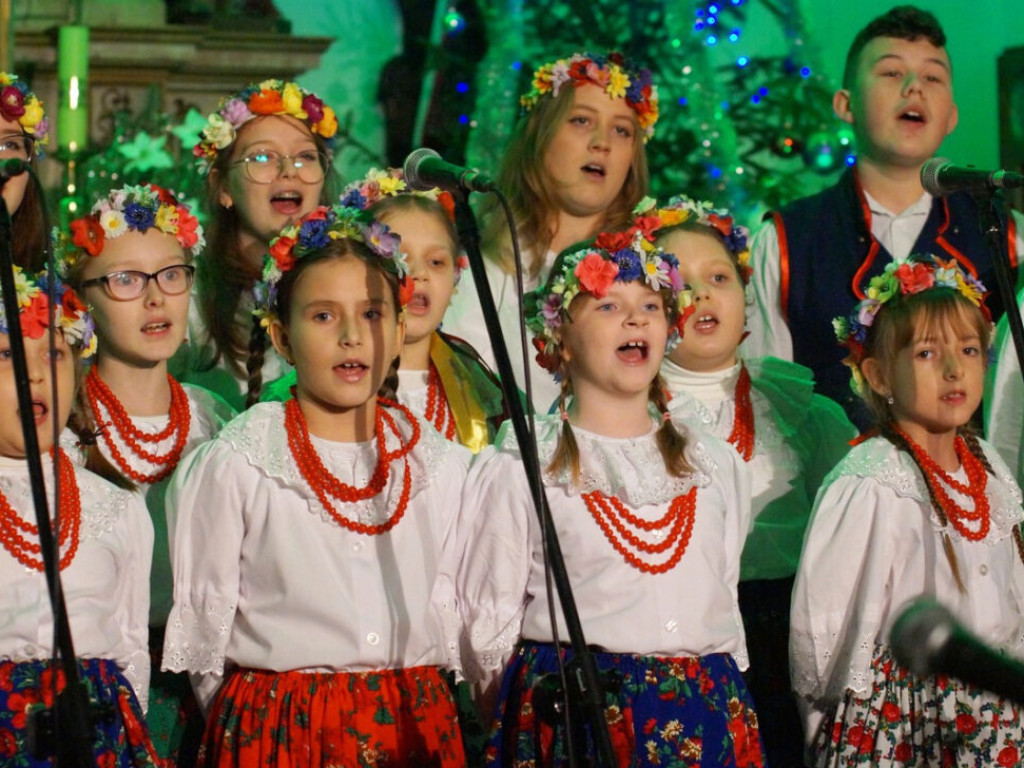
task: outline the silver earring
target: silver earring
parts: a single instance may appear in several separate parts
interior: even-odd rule
[[[894,398],[890,393],[887,398],[887,403],[889,406],[893,406],[895,401],[894,402]]]

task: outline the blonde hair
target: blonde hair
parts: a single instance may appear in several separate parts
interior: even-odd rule
[[[558,96],[542,98],[534,109],[520,118],[514,129],[503,158],[497,181],[499,187],[508,200],[523,250],[531,253],[533,261],[525,267],[531,276],[538,276],[553,237],[551,222],[559,209],[551,193],[545,161],[548,148],[573,107],[575,88],[561,88]],[[617,197],[605,212],[605,218],[599,229],[611,231],[626,227],[630,223],[633,210],[649,190],[649,175],[644,144],[637,129],[631,166]],[[495,199],[489,199],[483,212],[485,223],[481,251],[508,273],[514,270],[510,236],[502,209]]]

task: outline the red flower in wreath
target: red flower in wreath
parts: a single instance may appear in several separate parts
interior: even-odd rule
[[[603,232],[598,235],[594,242],[595,246],[613,253],[623,249],[629,247],[632,242],[634,229],[630,228],[627,232]]]
[[[935,281],[934,272],[928,265],[917,263],[913,264],[903,263],[896,269],[895,273],[900,283],[902,292],[908,294],[914,294],[932,287]]]
[[[415,284],[411,276],[404,276],[399,283],[399,302],[401,307],[407,306],[412,299],[416,289]]]
[[[286,272],[290,270],[294,267],[296,260],[293,254],[293,248],[296,242],[296,238],[285,236],[279,236],[273,243],[270,248],[270,254],[282,272]]]
[[[105,240],[105,234],[98,220],[89,216],[72,221],[70,225],[74,245],[83,249],[91,256],[98,256],[102,251]]]
[[[575,267],[574,273],[579,279],[582,287],[597,298],[604,297],[617,276],[619,270],[618,265],[603,258],[600,254],[591,252]]]
[[[39,292],[33,298],[30,304],[21,310],[20,319],[22,335],[26,337],[35,339],[41,337],[48,326],[48,301],[45,293]]]

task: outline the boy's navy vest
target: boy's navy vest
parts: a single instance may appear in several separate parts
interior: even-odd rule
[[[781,268],[781,306],[792,337],[794,361],[813,369],[817,390],[840,403],[858,425],[865,423],[862,405],[850,388],[850,370],[841,363],[848,351],[835,341],[831,319],[849,314],[862,297],[870,278],[881,273],[892,257],[870,233],[870,213],[853,169],[846,169],[837,184],[813,196],[797,200],[772,215],[779,237]],[[965,270],[975,274],[989,290],[986,301],[995,321],[1002,313],[993,264],[978,224],[977,206],[970,194],[959,192],[933,200],[931,211],[911,252],[931,253],[943,259],[955,258]],[[1012,231],[1008,231],[1011,267],[1018,269]]]

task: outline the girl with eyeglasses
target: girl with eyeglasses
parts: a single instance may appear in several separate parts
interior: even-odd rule
[[[138,485],[145,495],[155,533],[150,593],[149,632],[154,671],[159,669],[164,630],[172,602],[172,587],[165,502],[167,479],[187,449],[214,436],[234,412],[220,398],[196,386],[179,384],[167,371],[168,361],[182,344],[186,332],[194,267],[190,262],[204,247],[203,231],[195,216],[166,190],[151,186],[123,186],[96,203],[89,215],[71,222],[70,231],[58,233],[56,248],[59,271],[92,309],[100,348],[95,363],[87,373],[70,423],[80,438],[78,458],[109,462],[123,477]],[[178,766],[194,764],[203,722],[193,699],[187,676],[156,672],[151,682],[149,720],[154,743],[162,758],[172,758]]]
[[[0,160],[20,160],[32,163],[42,153],[42,147],[47,144],[49,123],[40,100],[17,75],[0,71],[0,89],[3,95],[0,99]],[[12,221],[12,242],[14,263],[23,268],[35,270],[42,267],[44,259],[45,229],[41,212],[41,198],[34,188],[37,184],[27,172],[9,178],[3,185],[2,197]]]
[[[199,172],[207,177],[209,247],[197,275],[197,309],[191,321],[189,353],[181,363],[183,377],[219,393],[236,408],[242,409],[247,388],[253,287],[258,278],[270,240],[284,227],[337,196],[331,168],[333,139],[338,129],[334,112],[314,94],[291,82],[267,79],[225,99],[209,119],[194,150]],[[273,381],[287,369],[278,355],[268,354],[263,363],[263,381]]]

